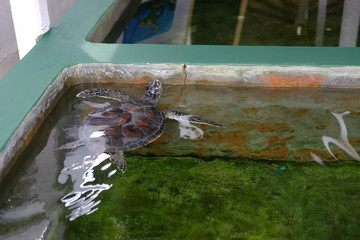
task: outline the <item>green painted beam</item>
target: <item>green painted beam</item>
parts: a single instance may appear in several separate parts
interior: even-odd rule
[[[360,49],[356,48],[340,48],[330,47],[326,48],[304,47],[267,47],[245,46],[217,46],[203,45],[199,46],[193,45],[189,46],[185,45],[130,45],[106,46],[102,45],[95,46],[91,44],[85,47],[90,54],[98,56],[93,60],[121,63],[132,63],[136,64],[151,63],[181,63],[211,65],[250,65],[254,66],[259,65],[292,66],[326,66],[330,67],[335,66],[359,66],[360,54]]]
[[[92,43],[86,41],[86,37],[116,0],[79,0],[70,12],[65,15],[38,43],[31,52],[12,69],[0,82],[0,150],[3,150],[6,144],[19,125],[35,105],[43,93],[54,80],[59,72],[66,67],[80,63],[101,62],[139,64],[150,63],[178,63],[212,65],[226,64],[230,65],[307,66],[360,66],[360,48],[328,48],[306,47],[269,47],[225,46],[139,45],[127,45]]]

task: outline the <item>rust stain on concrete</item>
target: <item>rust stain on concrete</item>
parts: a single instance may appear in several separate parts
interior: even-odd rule
[[[264,75],[263,77],[270,87],[275,87],[279,88],[286,87],[302,87],[311,88],[318,87],[324,79],[324,76],[319,74],[309,75],[284,75],[270,74],[268,75]]]

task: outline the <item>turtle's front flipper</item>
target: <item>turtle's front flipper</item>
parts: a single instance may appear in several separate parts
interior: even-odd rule
[[[98,97],[110,99],[120,101],[128,101],[134,99],[128,94],[120,90],[102,89],[87,89],[89,90],[85,90],[77,94],[76,96],[81,98]]]
[[[76,141],[68,143],[65,144],[60,146],[60,147],[53,149],[56,150],[64,150],[73,149],[78,147],[84,145],[83,141],[79,140]]]
[[[204,124],[217,127],[223,127],[222,125],[209,121],[198,116],[193,115],[189,115],[185,113],[174,110],[165,110],[163,112],[166,117],[172,119],[179,121],[183,121],[201,124]]]
[[[119,170],[123,173],[125,173],[127,169],[127,166],[126,159],[125,159],[123,151],[119,151],[117,152],[113,152],[109,153],[110,155],[110,156],[109,160],[116,165]]]

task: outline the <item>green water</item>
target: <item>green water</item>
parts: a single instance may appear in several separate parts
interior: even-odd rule
[[[90,102],[74,98],[75,94],[88,85],[73,88],[65,94],[41,127],[34,140],[18,161],[12,172],[0,187],[0,239],[80,239],[337,239],[358,239],[360,235],[360,163],[333,144],[331,147],[337,157],[344,154],[346,161],[335,161],[322,143],[321,134],[337,137],[340,131],[339,124],[331,112],[352,112],[344,118],[348,131],[351,144],[357,149],[359,144],[358,119],[360,111],[358,107],[358,90],[340,89],[336,90],[314,89],[275,89],[193,86],[185,88],[164,85],[164,93],[159,102],[160,108],[172,108],[197,114],[222,124],[225,128],[202,127],[205,135],[200,139],[180,139],[177,121],[169,121],[163,135],[156,141],[136,151],[125,152],[129,170],[124,174],[117,172],[111,175],[116,168],[84,146],[68,151],[53,151],[59,145],[78,139],[78,128],[82,118],[93,108],[104,106],[107,101],[94,99]],[[284,161],[270,161],[245,155],[234,156],[226,147],[244,141],[238,148],[249,146],[249,153],[258,156],[258,151],[286,151],[286,147],[299,147],[311,145],[324,160],[333,160],[320,165],[310,158],[301,162],[290,157]],[[143,95],[144,86],[122,85],[122,89],[136,96]],[[257,146],[264,139],[264,134],[275,143],[271,149]],[[249,128],[249,138],[233,131],[245,131]],[[282,136],[293,141],[284,146]],[[67,206],[72,198],[76,204]],[[181,151],[187,151],[186,155],[180,157]],[[104,87],[117,88],[116,84]],[[224,94],[215,94],[220,90]]]

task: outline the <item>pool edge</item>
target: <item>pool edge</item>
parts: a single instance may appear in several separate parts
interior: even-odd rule
[[[124,83],[143,84],[142,79],[145,77],[157,78],[168,84],[190,84],[228,86],[285,88],[286,87],[319,88],[360,88],[360,67],[335,67],[331,68],[323,67],[302,67],[264,66],[251,66],[205,65],[201,66],[197,65],[173,64],[148,64],[144,65],[128,64],[98,63],[84,63],[71,66],[63,69],[42,95],[39,100],[27,115],[0,153],[0,182],[5,177],[15,163],[17,158],[26,147],[38,130],[41,124],[60,98],[62,94],[72,86],[83,83]]]

